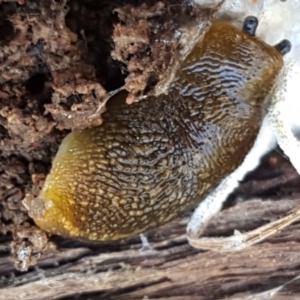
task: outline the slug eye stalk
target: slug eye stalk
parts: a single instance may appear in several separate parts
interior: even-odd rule
[[[258,25],[258,19],[256,17],[252,16],[249,16],[244,20],[243,27],[242,31],[252,36],[254,36]]]
[[[283,40],[274,46],[282,55],[283,56],[291,51],[292,47],[292,45],[290,41],[285,39]]]

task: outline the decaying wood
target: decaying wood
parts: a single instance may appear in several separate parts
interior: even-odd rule
[[[300,223],[292,225],[266,241],[238,252],[224,253],[197,250],[188,245],[185,234],[185,229],[189,216],[187,215],[147,234],[153,251],[140,251],[142,246],[138,236],[121,241],[106,243],[86,242],[54,237],[53,241],[57,248],[43,254],[36,266],[23,273],[17,272],[11,259],[9,239],[5,235],[13,223],[16,227],[29,221],[27,213],[22,205],[23,193],[32,189],[33,183],[38,188],[39,183],[49,171],[51,161],[63,136],[61,132],[52,128],[68,129],[92,124],[99,112],[99,99],[94,95],[96,91],[104,100],[105,92],[98,82],[98,78],[106,89],[113,90],[122,78],[118,72],[107,72],[117,67],[108,58],[111,50],[112,23],[108,16],[115,18],[110,7],[112,3],[118,4],[125,2],[120,0],[110,1],[91,0],[81,1],[23,0],[11,1],[0,0],[0,39],[3,56],[0,107],[1,111],[0,126],[1,156],[0,170],[1,226],[0,247],[0,300],[87,299],[165,299],[172,300],[187,299],[300,299],[299,273]],[[206,231],[207,236],[229,236],[236,230],[244,232],[277,219],[300,204],[300,178],[288,163],[279,153],[273,153],[256,172],[250,175],[229,200],[232,207],[224,210],[213,219]],[[187,39],[193,32],[187,31],[185,35]],[[163,58],[160,48],[154,49]],[[91,61],[97,62],[96,66],[91,67]],[[127,2],[152,2],[131,0]],[[41,82],[36,78],[43,74]],[[89,58],[89,64],[85,61],[84,56]]]
[[[61,249],[59,251],[46,254],[37,267],[24,274],[19,274],[14,277],[6,277],[13,272],[12,265],[4,257],[1,263],[2,287],[0,299],[31,299],[72,299],[77,294],[79,299],[142,299],[146,296],[150,299],[224,299],[227,295],[229,299],[296,299],[300,294],[299,281],[295,280],[278,290],[273,290],[287,283],[300,274],[299,264],[300,224],[294,224],[269,240],[238,252],[230,253],[220,253],[199,251],[191,248],[187,243],[184,232],[188,217],[184,217],[149,233],[149,240],[155,250],[149,251],[140,251],[141,245],[136,237],[125,241],[109,243],[87,243],[62,239],[56,240]],[[206,233],[211,236],[232,233],[233,229],[248,230],[275,219],[300,204],[300,195],[290,198],[286,197],[276,201],[253,199],[223,211],[212,221]]]

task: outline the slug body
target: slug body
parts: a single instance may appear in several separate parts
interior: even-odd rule
[[[103,114],[103,125],[70,133],[63,141],[54,160],[52,169],[37,200],[43,202],[43,210],[41,214],[33,217],[37,225],[51,233],[97,240],[113,240],[123,238],[162,224],[177,216],[179,212],[194,206],[225,177],[236,169],[241,163],[254,143],[269,101],[269,97],[283,64],[282,55],[277,49],[266,44],[251,34],[246,33],[231,25],[224,23],[213,23],[185,60],[167,94],[157,98],[149,97],[140,102],[129,105],[125,104],[126,92],[120,92],[108,101],[107,112]]]

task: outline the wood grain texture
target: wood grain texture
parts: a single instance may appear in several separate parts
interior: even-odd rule
[[[1,264],[1,286],[0,299],[31,299],[76,299],[98,299],[223,299],[227,297],[231,299],[296,299],[300,294],[300,289],[296,280],[288,284],[278,291],[260,294],[284,285],[300,274],[299,258],[300,236],[300,224],[293,225],[267,241],[239,252],[222,254],[211,252],[202,252],[193,249],[187,244],[184,233],[188,217],[184,217],[149,233],[149,239],[154,251],[140,251],[141,245],[137,237],[118,242],[108,243],[86,243],[59,238],[55,241],[61,247],[59,251],[49,252],[40,260],[38,266],[25,273],[12,276],[12,266],[3,256]],[[207,230],[207,235],[228,235],[235,229],[248,230],[275,219],[300,203],[300,197],[294,195],[293,197],[286,197],[276,201],[255,199],[244,202],[223,211],[214,218]]]

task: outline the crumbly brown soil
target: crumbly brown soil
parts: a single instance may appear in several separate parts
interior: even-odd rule
[[[190,30],[199,16],[189,5],[189,1],[151,1],[125,1],[132,6],[123,6],[124,1],[86,0],[60,0],[30,0],[0,1],[0,198],[1,202],[0,223],[0,275],[1,299],[67,299],[83,292],[92,293],[90,299],[141,299],[144,295],[158,298],[160,294],[171,299],[185,295],[185,299],[221,299],[221,294],[232,295],[248,291],[259,291],[282,284],[299,273],[296,262],[291,266],[274,264],[275,281],[267,280],[260,282],[261,277],[253,275],[251,282],[243,271],[257,260],[237,255],[237,259],[244,260],[244,265],[236,267],[237,273],[245,282],[237,284],[233,271],[220,254],[201,254],[188,246],[184,237],[186,218],[179,219],[170,224],[149,233],[149,240],[158,251],[149,255],[137,252],[140,245],[137,237],[113,243],[84,242],[49,236],[32,223],[22,203],[22,199],[36,196],[51,165],[52,160],[63,137],[72,129],[100,125],[108,93],[123,86],[130,92],[127,101],[131,102],[146,94],[157,94],[164,89],[178,61],[184,57],[188,47],[184,42],[199,33]],[[234,229],[247,230],[274,219],[299,203],[300,187],[299,177],[285,158],[275,151],[266,157],[260,168],[249,175],[227,202],[228,207],[236,204],[235,213],[225,210],[206,231],[208,235],[231,234]],[[295,235],[271,240],[269,254],[257,269],[261,271],[263,266],[279,255],[271,246],[279,244],[281,253],[285,248],[292,257],[296,256],[298,242]],[[58,281],[69,283],[69,290],[62,288],[48,293],[31,284],[37,283],[45,277],[53,278],[47,284],[55,286]],[[221,283],[214,284],[214,276],[222,276],[221,268],[227,269],[226,292],[216,289]],[[86,284],[80,285],[86,276],[80,277],[81,272],[92,274],[102,282],[107,278],[106,285],[96,285],[92,275],[87,277]],[[202,270],[207,284],[200,288],[196,274]],[[201,18],[204,28],[212,11],[202,11]],[[31,268],[27,273],[17,273],[14,268],[24,271],[37,263],[38,269]],[[194,269],[188,266],[195,260],[200,264],[200,269]],[[64,278],[64,272],[78,274],[72,278]],[[249,209],[249,215],[246,219],[239,214]],[[202,264],[210,260],[217,262],[209,267]],[[30,292],[36,289],[40,293],[35,298]],[[254,256],[261,250],[259,246],[253,250]],[[292,229],[297,234],[299,226],[295,225]],[[190,287],[189,292],[184,289],[185,283]],[[185,277],[190,270],[192,277]],[[249,290],[245,288],[247,277]],[[13,285],[16,289],[6,289]],[[24,297],[18,298],[23,291]],[[283,274],[280,278],[280,267]]]

